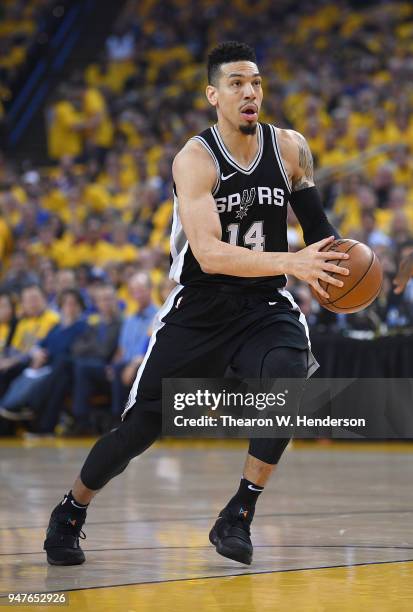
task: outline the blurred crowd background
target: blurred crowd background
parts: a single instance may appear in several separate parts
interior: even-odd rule
[[[264,81],[264,102],[261,120],[303,132],[314,154],[316,177],[329,218],[344,236],[369,244],[379,256],[385,272],[381,294],[372,306],[354,316],[336,315],[319,308],[306,285],[290,279],[288,286],[308,318],[312,330],[367,338],[413,332],[413,281],[400,297],[392,293],[392,282],[401,256],[413,249],[413,4],[409,2],[294,1],[200,0],[128,0],[94,61],[60,81],[44,108],[44,129],[47,133],[48,163],[40,165],[31,159],[17,164],[7,152],[0,157],[0,251],[1,257],[0,336],[0,411],[8,420],[31,419],[34,431],[51,432],[57,426],[68,432],[89,431],[93,425],[88,405],[110,395],[113,417],[119,416],[127,389],[147,347],[152,317],[173,285],[168,279],[172,202],[171,161],[188,137],[200,132],[216,119],[204,96],[206,82],[205,65],[208,49],[224,40],[239,39],[254,46]],[[0,11],[0,120],[7,126],[7,102],[13,95],[25,64],[39,43],[38,29],[43,27],[51,6],[60,8],[48,0],[3,1]],[[289,210],[289,240],[291,251],[304,247],[299,225]],[[73,394],[75,419],[63,425],[59,412],[69,389]]]

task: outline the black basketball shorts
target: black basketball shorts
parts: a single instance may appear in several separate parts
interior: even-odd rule
[[[311,352],[307,324],[305,318],[289,293],[283,289],[273,293],[240,292],[226,285],[208,288],[202,287],[183,287],[179,284],[171,293],[155,318],[152,336],[145,356],[130,392],[122,417],[131,409],[161,411],[162,378],[220,378],[231,372],[231,376],[242,378],[259,378],[264,356],[272,349],[278,347],[288,347],[308,350],[308,377],[316,370],[318,365]]]

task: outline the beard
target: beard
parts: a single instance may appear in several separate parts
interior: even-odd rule
[[[240,132],[245,135],[253,135],[256,133],[257,127],[257,122],[256,124],[250,125],[240,125],[239,128]]]

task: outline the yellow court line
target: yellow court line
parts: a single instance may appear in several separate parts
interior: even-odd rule
[[[309,440],[294,440],[291,447],[295,450],[310,450],[326,452],[331,451],[372,452],[386,452],[413,453],[413,442],[387,441],[373,442],[325,440],[321,441]],[[26,449],[37,448],[89,448],[97,441],[97,437],[68,438],[56,437],[25,439],[18,437],[0,438],[0,448],[22,448]],[[230,450],[246,449],[246,440],[238,439],[164,439],[154,443],[157,448],[196,449],[221,448]]]
[[[411,612],[413,599],[413,561],[353,566],[289,571],[203,579],[196,579],[69,591],[69,605],[65,610],[98,610],[102,612],[169,612],[173,610],[177,612],[216,612],[220,611],[235,612]],[[137,566],[136,571],[138,577],[140,571]]]

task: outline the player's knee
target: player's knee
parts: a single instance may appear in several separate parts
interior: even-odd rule
[[[287,347],[277,347],[267,352],[263,360],[261,370],[261,378],[266,379],[295,378],[305,379],[307,375],[307,350]],[[249,447],[249,454],[258,459],[266,463],[274,465],[278,463],[291,437],[285,438],[251,439]],[[299,402],[299,390],[297,390],[297,410]]]
[[[131,459],[139,455],[152,445],[161,433],[161,414],[135,410],[131,411],[119,427],[99,439],[89,454],[83,467],[81,473],[82,482],[90,489],[97,490],[106,485],[109,480],[123,472]]]
[[[287,347],[276,347],[267,352],[263,359],[261,370],[261,378],[306,378],[307,374],[307,350]]]
[[[125,453],[129,459],[138,455],[148,448],[160,435],[162,426],[162,421],[161,414],[147,411],[141,411],[137,408],[133,408],[130,412],[120,426],[115,430],[121,447],[125,449]]]

